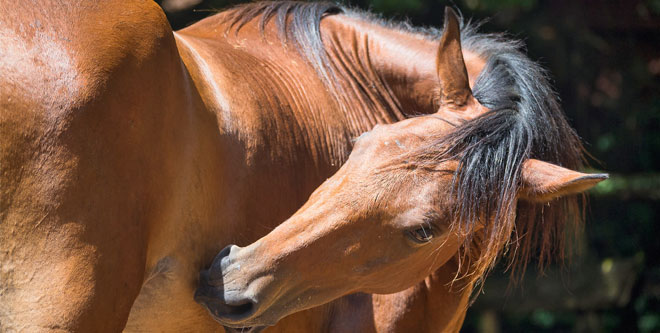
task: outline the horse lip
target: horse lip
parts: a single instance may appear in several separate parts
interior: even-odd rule
[[[276,323],[264,322],[259,322],[259,316],[248,318],[246,318],[244,322],[240,319],[236,320],[236,318],[230,314],[221,314],[216,311],[220,311],[219,310],[202,302],[199,302],[207,311],[216,322],[227,328],[233,329],[234,330],[229,332],[240,332],[244,333],[249,332],[255,333],[260,332],[267,327],[276,325]],[[247,327],[253,330],[246,330]]]
[[[245,323],[241,323],[241,315],[234,315],[229,313],[221,314],[218,312],[221,311],[216,303],[217,301],[214,297],[206,295],[206,293],[198,289],[195,293],[194,300],[208,311],[208,312],[213,318],[215,320],[221,324],[230,327],[235,327],[242,328],[240,327],[254,326]],[[252,310],[251,316],[255,310]]]
[[[230,332],[239,331],[240,329],[240,332],[252,332],[253,328],[255,328],[255,326],[242,326],[244,327],[236,326],[237,327],[223,325],[226,331]]]
[[[239,322],[233,321],[229,318],[225,316],[219,316],[211,310],[207,309],[211,315],[213,319],[222,325],[223,327],[233,329],[231,332],[250,332],[254,333],[259,332],[264,329],[270,326],[274,326],[276,323],[259,322],[257,317],[249,319],[243,322]],[[253,329],[252,331],[244,330],[247,328]]]
[[[268,326],[253,326],[247,327],[235,326],[237,327],[223,325],[224,328],[227,333],[258,333],[260,332]]]
[[[227,314],[221,314],[217,311],[221,311],[214,306],[210,306],[204,303],[200,303],[209,313],[213,318],[215,320],[221,324],[225,326],[232,327],[240,327],[255,326],[240,321],[239,315]],[[251,320],[253,318],[247,318],[247,320]]]

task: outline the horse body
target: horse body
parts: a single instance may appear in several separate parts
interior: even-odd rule
[[[195,123],[192,96],[183,96],[187,83],[168,24],[159,8],[149,1],[135,2],[132,11],[126,11],[123,2],[64,4],[60,2],[32,4],[25,2],[2,1],[0,5],[2,68],[0,89],[1,111],[2,221],[0,225],[0,263],[0,331],[72,331],[121,330],[132,304],[140,289],[147,247],[148,232],[160,223],[159,211],[167,206],[179,160],[203,127]]]
[[[41,3],[39,9],[0,1],[0,13],[21,13],[2,15],[0,104],[2,199],[0,233],[0,330],[118,331],[125,326],[127,331],[209,331],[222,329],[192,297],[201,271],[225,244],[247,245],[264,236],[298,209],[317,186],[334,173],[347,158],[354,138],[378,124],[399,122],[411,111],[417,114],[436,112],[435,91],[438,85],[435,41],[350,14],[317,15],[324,47],[336,71],[324,72],[290,42],[283,42],[280,22],[261,18],[265,11],[236,27],[238,9],[222,13],[173,34],[159,8],[150,1],[73,4]],[[464,316],[471,284],[450,292],[446,287],[457,267],[453,258],[446,264],[407,290],[388,295],[353,294],[281,319],[270,331],[381,331],[458,329]],[[462,50],[470,85],[474,85],[487,60],[476,52]]]

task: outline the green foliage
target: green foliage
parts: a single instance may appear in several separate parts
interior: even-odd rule
[[[660,328],[660,314],[654,313],[646,314],[640,317],[638,325],[640,332],[657,332]]]
[[[654,306],[658,306],[657,302],[659,301],[650,299],[648,296],[641,296],[635,303],[635,309],[637,313],[641,314],[638,319],[637,323],[640,332],[656,332],[660,331],[660,312],[656,307],[654,310]],[[653,304],[654,300],[656,304]]]
[[[620,199],[630,199],[632,198],[641,199],[660,200],[660,174],[650,173],[648,174],[616,175],[612,175],[611,178],[598,184],[595,188],[591,190],[591,193],[597,196],[609,196],[616,197]]]
[[[660,14],[660,0],[646,0],[645,2],[647,7],[655,14]]]
[[[539,309],[532,312],[531,318],[531,322],[535,325],[545,329],[553,327],[556,321],[554,313],[547,311]]]

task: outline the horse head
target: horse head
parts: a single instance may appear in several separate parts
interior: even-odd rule
[[[246,247],[228,246],[217,255],[209,269],[202,271],[195,299],[207,308],[213,317],[227,327],[271,326],[286,315],[322,304],[347,294],[358,292],[386,294],[403,290],[422,280],[457,254],[467,239],[482,231],[496,219],[515,219],[515,206],[518,201],[548,202],[562,196],[579,193],[593,186],[607,176],[585,174],[550,163],[528,158],[521,162],[513,187],[513,203],[503,215],[501,210],[485,210],[486,214],[479,214],[469,228],[459,228],[461,218],[457,176],[461,170],[474,167],[466,164],[448,147],[441,147],[452,141],[437,140],[456,130],[457,126],[472,121],[492,111],[475,99],[470,88],[461,49],[459,22],[451,9],[445,12],[445,25],[436,60],[438,78],[437,113],[408,119],[389,125],[379,125],[358,138],[348,159],[338,172],[322,184],[295,214],[264,237]]]

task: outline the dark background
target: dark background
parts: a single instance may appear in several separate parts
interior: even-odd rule
[[[485,32],[508,32],[512,37],[526,41],[528,55],[549,69],[569,120],[581,136],[593,158],[591,162],[593,169],[608,171],[613,177],[591,191],[586,228],[577,248],[578,253],[569,264],[552,266],[541,275],[533,266],[519,285],[509,288],[507,272],[499,268],[488,277],[482,294],[468,312],[464,332],[608,332],[660,332],[660,79],[660,0],[599,1],[591,0],[457,0],[453,3],[442,0],[350,0],[346,4],[380,13],[389,18],[408,21],[417,26],[441,26],[444,6],[452,5],[460,9],[466,18],[488,19],[481,30]],[[179,29],[227,7],[244,1],[220,0],[163,0],[158,2],[163,6],[174,29]]]

